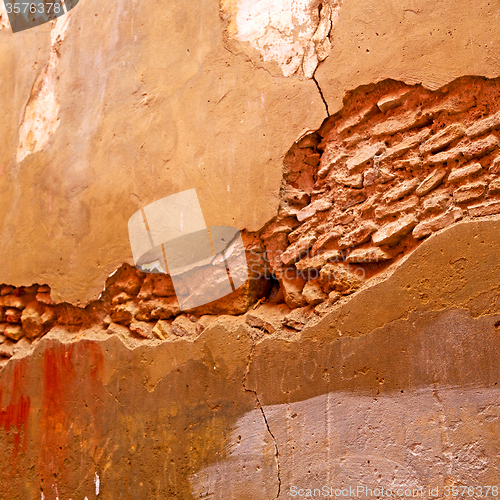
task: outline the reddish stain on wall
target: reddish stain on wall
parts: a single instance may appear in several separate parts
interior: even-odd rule
[[[85,341],[72,344],[62,344],[58,342],[53,342],[48,345],[44,353],[43,368],[43,389],[42,412],[40,426],[42,437],[42,451],[39,464],[39,469],[46,485],[54,481],[56,475],[63,477],[69,475],[74,471],[68,470],[67,459],[71,458],[72,453],[71,448],[76,428],[85,434],[86,438],[91,437],[93,404],[97,390],[102,387],[103,355],[101,349],[98,344],[91,341]]]
[[[27,442],[30,406],[30,397],[23,394],[23,388],[26,369],[26,364],[25,360],[17,360],[14,366],[14,372],[12,380],[12,388],[10,392],[10,401],[4,409],[2,405],[3,388],[0,385],[0,425],[8,434],[12,433],[13,441],[12,459],[16,458],[18,454],[21,441],[21,436],[23,433],[23,451],[25,452],[27,448]]]

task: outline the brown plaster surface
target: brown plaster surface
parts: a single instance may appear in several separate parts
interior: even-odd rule
[[[323,320],[307,328],[294,340],[284,340],[282,333],[254,336],[255,329],[243,323],[244,319],[222,316],[194,340],[133,342],[96,328],[73,333],[58,327],[34,343],[31,355],[17,354],[1,370],[0,446],[10,466],[2,468],[0,482],[11,499],[38,498],[42,490],[46,500],[95,494],[97,473],[103,498],[169,498],[192,499],[211,491],[213,498],[276,498],[279,485],[281,498],[292,484],[314,487],[321,481],[331,481],[331,485],[375,481],[379,472],[384,482],[429,485],[465,484],[473,480],[494,485],[498,478],[496,448],[499,432],[498,421],[498,283],[500,231],[498,218],[457,224],[428,238],[385,279],[338,302]]]
[[[106,277],[124,262],[131,262],[127,231],[127,220],[140,206],[183,189],[196,188],[209,223],[257,230],[276,213],[283,156],[295,139],[308,129],[317,129],[326,114],[324,104],[313,80],[296,76],[286,79],[224,43],[225,21],[220,19],[218,1],[197,3],[175,2],[160,16],[154,6],[128,2],[110,6],[89,0],[70,11],[60,38],[52,40],[49,24],[13,35],[7,27],[0,30],[0,69],[5,90],[0,100],[2,119],[0,126],[0,233],[2,237],[0,282],[22,285],[45,282],[53,286],[55,300],[84,304],[97,295]],[[332,50],[316,71],[316,77],[331,112],[338,110],[345,91],[389,77],[435,89],[463,74],[498,76],[497,17],[491,2],[418,3],[408,2],[355,2],[344,3],[330,35]],[[17,161],[20,130],[38,95],[40,77],[46,74],[58,107],[56,118],[51,114],[46,129],[54,130],[46,147]]]

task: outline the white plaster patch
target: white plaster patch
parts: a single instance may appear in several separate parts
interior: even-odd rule
[[[9,20],[8,19],[8,15],[6,11],[5,5],[3,1],[1,1],[0,4],[0,30],[1,30],[10,26]]]
[[[48,64],[34,83],[29,100],[26,107],[19,133],[19,143],[17,153],[17,163],[21,162],[28,155],[42,150],[46,147],[59,124],[58,110],[59,111],[57,84],[57,69],[59,58],[58,49],[65,36],[70,16],[69,13],[52,22],[53,26],[51,33],[51,50]]]
[[[335,489],[362,486],[366,488],[383,487],[387,489],[427,487],[432,481],[441,488],[450,477],[460,484],[473,484],[477,477],[495,477],[497,460],[490,444],[490,434],[498,430],[500,410],[499,400],[500,392],[497,388],[470,388],[440,387],[439,392],[432,386],[402,393],[386,394],[375,397],[344,392],[331,392],[302,401],[262,407],[273,437],[269,434],[260,409],[252,410],[237,420],[229,438],[224,459],[201,469],[190,477],[193,497],[214,500],[262,500],[277,488],[277,465],[273,438],[278,446],[281,488],[280,497],[297,496],[290,493],[292,486],[303,488],[321,488],[324,484]]]
[[[260,53],[264,61],[276,61],[280,66],[285,76],[291,76],[295,74],[302,74],[309,78],[313,76],[319,61],[323,60],[328,56],[331,47],[329,37],[332,26],[337,20],[342,0],[332,0],[328,3],[315,0],[240,0],[237,5],[230,5],[230,0],[225,0],[222,4],[223,10],[231,11],[231,21],[228,31],[237,41],[247,42]]]
[[[94,483],[95,481],[95,486],[96,496],[100,495],[99,494],[100,488],[100,479],[96,471],[95,476],[95,478]]]

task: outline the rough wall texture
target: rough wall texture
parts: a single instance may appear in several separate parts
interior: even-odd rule
[[[498,76],[498,12],[490,1],[445,3],[429,1],[351,1],[344,4],[323,2],[325,10],[318,3],[305,1],[259,2],[271,21],[256,19],[249,2],[202,1],[195,9],[190,2],[174,2],[159,13],[156,4],[128,1],[109,6],[95,0],[82,1],[68,15],[51,24],[14,34],[8,29],[4,12],[0,40],[0,68],[4,91],[0,99],[0,231],[2,235],[0,281],[22,287],[38,282],[50,284],[55,300],[83,305],[100,293],[103,281],[125,261],[132,263],[127,233],[127,220],[140,206],[185,189],[196,188],[209,224],[259,230],[276,212],[284,154],[304,131],[317,129],[326,115],[324,103],[314,80],[298,74],[286,78],[276,59],[267,60],[246,39],[256,40],[264,25],[271,33],[275,25],[293,46],[303,23],[332,47],[314,74],[331,113],[338,111],[345,91],[389,78],[436,89],[462,75]],[[321,31],[319,25],[329,7],[339,16]],[[306,41],[297,41],[297,54],[305,53]],[[317,55],[319,44],[304,37]],[[287,5],[298,15],[290,18]]]
[[[53,23],[13,35],[0,10],[0,66],[5,89],[0,98],[0,284],[0,498],[53,500],[130,499],[272,499],[345,487],[423,488],[421,497],[448,498],[445,487],[473,487],[494,498],[499,486],[499,286],[500,204],[498,8],[490,2],[340,1],[291,0],[175,2],[161,8],[148,2],[101,3],[81,0],[76,8]],[[241,228],[251,277],[244,286],[225,298],[190,311],[180,312],[170,277],[145,275],[132,267],[126,224],[131,214],[154,200],[195,186],[208,223]],[[204,268],[194,269],[202,288],[212,286]]]
[[[146,275],[125,264],[106,281],[102,294],[83,308],[53,301],[49,285],[3,286],[0,292],[1,418],[0,444],[10,465],[2,470],[0,482],[11,499],[96,497],[254,499],[287,497],[296,488],[384,487],[439,488],[455,485],[495,485],[500,480],[497,459],[499,408],[498,286],[500,231],[497,195],[498,111],[495,99],[498,81],[465,77],[436,92],[391,81],[358,89],[347,97],[342,110],[292,146],[285,158],[278,214],[257,233],[243,233],[250,273],[247,285],[221,300],[181,314],[169,276]]]
[[[348,485],[426,487],[430,486],[498,484],[499,409],[498,404],[499,365],[498,324],[500,320],[498,292],[500,221],[462,222],[425,240],[389,277],[336,304],[327,315],[293,335],[283,329],[272,334],[248,325],[244,317],[220,316],[197,337],[135,342],[122,334],[110,336],[103,328],[55,328],[33,346],[30,354],[18,352],[1,371],[2,394],[0,442],[5,463],[0,475],[4,495],[11,499],[40,498],[96,498],[96,483],[103,498],[190,498],[263,499],[287,498],[291,487],[312,488],[327,485],[336,488]]]

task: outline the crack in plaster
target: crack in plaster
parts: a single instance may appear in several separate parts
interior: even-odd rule
[[[270,428],[266,415],[260,401],[257,391],[247,388],[246,384],[248,375],[253,358],[256,345],[253,341],[249,356],[243,380],[243,388],[245,392],[249,392],[254,394],[256,400],[257,406],[261,413],[268,433],[273,441],[277,471],[277,493],[275,499],[279,498],[281,491],[281,475],[280,458],[278,444],[276,439],[273,433]]]
[[[328,109],[328,104],[325,98],[319,83],[315,77],[314,75],[312,78],[312,79],[316,85],[317,88],[326,110],[327,116],[328,117],[330,116],[329,107]]]

